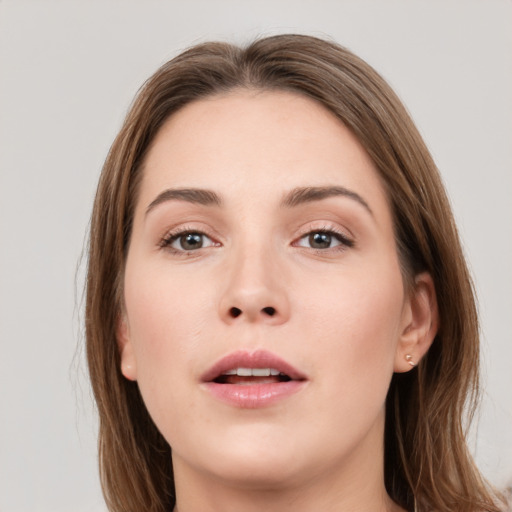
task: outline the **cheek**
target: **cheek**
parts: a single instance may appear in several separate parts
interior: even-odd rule
[[[189,427],[196,422],[204,423],[208,419],[202,417],[203,411],[197,410],[196,397],[190,390],[190,371],[205,353],[205,341],[211,341],[212,310],[212,290],[203,283],[192,281],[181,273],[171,273],[160,265],[138,265],[134,262],[133,266],[127,265],[125,277],[125,300],[130,332],[130,339],[133,345],[137,368],[137,382],[145,404],[154,422],[170,442],[176,438],[187,439]],[[179,411],[180,422],[175,421],[176,411]]]
[[[309,305],[302,316],[304,320],[299,329],[303,334],[304,342],[310,344],[310,357],[316,363],[313,369],[313,377],[315,388],[315,430],[324,432],[325,446],[337,453],[343,453],[364,439],[367,433],[383,420],[384,406],[393,371],[396,347],[399,337],[403,296],[400,272],[389,272],[385,274],[366,272],[342,276],[325,285],[322,293],[313,293],[315,286],[311,289]],[[326,457],[330,456],[328,451],[323,453]]]
[[[404,295],[400,271],[397,265],[388,267],[386,272],[366,271],[341,275],[326,282],[320,294],[316,285],[310,291],[309,305],[303,316],[304,322],[301,328],[307,339],[317,340],[314,346],[318,356],[322,358],[326,370],[325,374],[345,390],[360,394],[365,390],[374,391],[385,395],[393,370],[396,347],[399,339]]]
[[[203,349],[201,342],[205,337],[212,320],[212,303],[211,290],[197,282],[191,282],[177,273],[171,274],[159,265],[145,267],[133,265],[127,265],[125,280],[125,300],[131,339],[136,357],[138,381],[141,389],[158,385],[156,380],[164,378],[168,382],[178,378],[180,369],[190,367],[190,364]]]

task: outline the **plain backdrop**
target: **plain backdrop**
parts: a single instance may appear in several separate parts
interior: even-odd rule
[[[106,153],[139,86],[160,65],[189,45],[212,38],[244,43],[257,36],[283,32],[298,32],[331,37],[359,54],[387,78],[409,108],[431,150],[446,182],[479,295],[483,337],[483,404],[469,442],[479,465],[492,481],[501,487],[512,482],[512,338],[511,329],[512,295],[512,2],[504,0],[392,0],[285,0],[91,1],[0,0],[0,512],[81,512],[104,511],[96,465],[96,418],[86,375],[82,348],[82,291],[84,268],[78,266],[89,218],[96,182]]]

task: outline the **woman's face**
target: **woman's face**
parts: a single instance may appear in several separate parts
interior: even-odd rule
[[[410,303],[404,293],[389,204],[372,161],[346,127],[318,103],[293,93],[238,91],[189,104],[163,124],[146,157],[124,277],[125,311],[118,330],[124,376],[137,382],[153,420],[171,446],[176,473],[196,473],[251,485],[298,483],[335,472],[380,471],[377,456],[381,458],[385,398],[392,374],[403,358],[400,340],[410,321]]]

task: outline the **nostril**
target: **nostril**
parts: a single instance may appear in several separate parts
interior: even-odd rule
[[[229,312],[230,314],[233,318],[237,318],[242,312],[239,308],[233,307],[232,307]]]
[[[262,311],[269,316],[275,316],[273,315],[277,312],[276,311],[274,307],[264,307]]]

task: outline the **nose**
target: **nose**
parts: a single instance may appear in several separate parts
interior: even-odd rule
[[[229,263],[229,270],[220,302],[220,315],[223,321],[230,324],[242,322],[261,323],[271,325],[279,325],[285,323],[290,317],[290,304],[284,280],[285,273],[276,259],[263,254],[256,255],[253,251],[252,255],[240,254]]]

